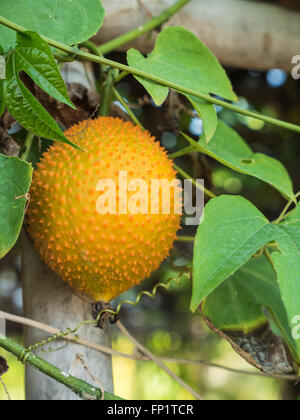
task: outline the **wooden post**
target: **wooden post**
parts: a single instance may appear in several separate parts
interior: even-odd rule
[[[22,266],[24,310],[24,316],[47,324],[64,331],[68,328],[74,328],[80,321],[92,319],[91,310],[91,304],[82,300],[71,291],[69,287],[65,284],[41,262],[38,253],[34,250],[33,245],[27,234],[23,232],[22,243]],[[82,355],[90,371],[101,383],[106,391],[113,393],[113,383],[111,357],[74,343],[69,343],[66,347],[55,352],[45,353],[39,348],[35,353],[63,370],[63,371],[93,384],[93,381],[80,363],[74,363],[76,359],[76,354]],[[29,367],[26,370],[26,400],[78,400],[78,397],[65,387],[37,371]],[[79,333],[81,337],[99,344],[110,346],[110,341],[109,331],[97,329],[92,326],[85,326],[80,329]],[[29,346],[49,337],[44,333],[32,328],[25,328],[25,345]],[[52,343],[43,350],[48,348],[57,349],[65,344],[61,341]],[[95,386],[100,387],[95,382]]]

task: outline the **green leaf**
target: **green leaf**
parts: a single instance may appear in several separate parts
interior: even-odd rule
[[[264,255],[258,258],[253,258],[207,297],[202,306],[202,311],[213,323],[219,330],[226,331],[239,331],[245,334],[248,334],[266,323],[267,319],[263,308],[266,308],[272,317],[283,336],[290,349],[295,353],[295,343],[292,337],[286,310],[282,301],[275,273],[271,265]]]
[[[174,26],[164,29],[158,37],[153,52],[146,58],[136,50],[132,49],[128,51],[127,57],[129,66],[140,70],[152,75],[193,90],[196,92],[208,94],[210,93],[218,95],[229,100],[238,100],[232,89],[231,83],[222,67],[216,58],[209,50],[195,35],[183,28]],[[157,105],[162,105],[168,94],[168,88],[140,77],[136,77],[147,90],[153,98]]]
[[[229,127],[224,122],[219,121],[215,135],[207,145],[204,135],[198,143],[188,136],[184,134],[184,136],[191,145],[197,150],[213,158],[228,167],[238,172],[255,177],[267,183],[279,191],[287,199],[292,200],[295,198],[292,181],[286,169],[279,161],[264,154],[258,153],[254,153],[243,139],[239,135],[236,131]]]
[[[193,292],[191,306],[191,310],[195,311],[202,301],[209,296],[226,280],[233,276],[239,268],[238,276],[231,279],[241,278],[246,262],[263,246],[273,241],[279,245],[280,252],[273,252],[272,257],[277,275],[281,298],[288,318],[285,319],[281,304],[274,304],[274,295],[256,287],[253,295],[252,310],[248,313],[240,308],[239,316],[244,323],[244,329],[255,326],[260,320],[259,312],[255,306],[255,301],[268,308],[276,320],[287,343],[297,362],[300,363],[300,339],[299,334],[300,320],[300,214],[299,205],[279,226],[271,223],[249,202],[244,198],[236,196],[222,196],[210,201],[206,207],[204,220],[198,229],[195,242],[193,268]],[[233,330],[239,328],[237,314],[228,313],[224,310],[225,315],[221,315],[222,310],[214,315],[210,313],[208,318],[214,316],[213,321],[219,329],[229,328]],[[224,285],[215,293],[224,294],[230,283],[226,286]],[[245,280],[243,288],[249,289],[249,280]],[[263,274],[263,268],[259,273]]]
[[[28,192],[31,184],[32,174],[32,169],[31,165],[17,158],[0,155],[0,258],[3,258],[7,254],[17,241],[22,225],[26,203],[26,195]]]
[[[266,322],[266,317],[263,311],[261,302],[257,301],[255,289],[265,287],[268,289],[270,288],[269,277],[265,277],[253,266],[259,259],[252,258],[244,267],[240,269],[232,276],[223,283],[208,296],[201,307],[202,311],[213,323],[220,330],[241,331],[246,335]],[[268,269],[268,274],[273,271],[270,265],[267,261],[264,268]],[[274,272],[271,276],[274,277]]]
[[[299,217],[300,213],[300,205],[298,204],[297,208],[287,217],[285,221],[278,226],[279,231],[277,239],[281,253],[275,252],[271,255],[274,262],[274,266],[278,276],[278,281],[282,297],[288,316],[291,329],[296,331],[294,338],[296,342],[298,353],[298,363],[300,363],[300,338],[299,334],[300,316],[300,221]]]
[[[285,339],[294,355],[295,351],[295,343],[291,336],[286,312],[281,299],[275,273],[265,255],[258,258],[253,258],[242,268],[215,290],[201,305],[201,311],[204,316],[204,320],[208,326],[222,338],[227,340],[232,346],[235,351],[249,363],[267,374],[286,374],[294,372],[284,345],[278,334]],[[272,314],[272,323],[269,322],[270,318],[265,315],[266,309]]]
[[[62,142],[77,148],[79,148],[67,139],[57,124],[46,110],[37,100],[21,81],[19,74],[22,70],[26,72],[35,79],[39,86],[47,92],[65,103],[72,104],[68,97],[64,83],[59,74],[55,63],[51,53],[48,47],[44,48],[46,43],[36,34],[26,33],[26,35],[18,37],[18,44],[14,52],[10,54],[7,64],[6,73],[6,79],[4,82],[4,96],[7,108],[11,115],[25,128],[32,133],[45,138]],[[45,67],[40,66],[39,60]]]
[[[274,261],[274,265],[278,276],[278,280],[280,287],[282,299],[288,314],[289,322],[291,330],[298,326],[298,334],[293,337],[295,340],[298,352],[298,364],[300,361],[300,339],[299,335],[300,315],[300,279],[299,275],[300,271],[300,255],[274,253],[272,256]]]
[[[17,35],[17,45],[15,49],[15,61],[18,71],[25,71],[37,85],[52,97],[75,109],[77,108],[75,106],[71,101],[69,97],[65,83],[58,69],[57,65],[50,48],[46,42],[37,34],[34,32],[25,32],[27,33]]]
[[[203,121],[204,129],[204,134],[206,142],[208,144],[213,137],[216,131],[218,123],[217,113],[214,105],[206,102],[198,98],[192,97],[188,97],[193,106],[197,111],[199,115]]]
[[[191,310],[195,311],[202,301],[225,280],[231,276],[249,260],[260,248],[273,240],[276,235],[276,226],[271,224],[257,208],[247,200],[239,196],[221,196],[221,197],[211,200],[205,208],[204,220],[198,228],[195,240],[193,266],[193,290],[191,306]]]
[[[77,44],[90,38],[97,33],[104,21],[105,12],[100,0],[45,0],[41,1],[33,0],[15,0],[11,1],[5,0],[0,0],[0,8],[2,16],[26,28],[26,29],[35,31],[44,36],[69,45]],[[0,26],[0,39],[5,52],[14,45],[16,37],[15,32],[3,26]]]

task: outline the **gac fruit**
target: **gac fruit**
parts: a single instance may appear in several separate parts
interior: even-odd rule
[[[113,214],[100,214],[98,206],[100,193],[97,187],[99,181],[108,179],[115,182],[117,210],[121,199],[119,180],[120,170],[127,173],[129,185],[131,180],[142,179],[150,185],[152,180],[175,180],[176,173],[166,152],[147,131],[143,131],[129,122],[109,117],[102,117],[95,120],[85,121],[74,126],[65,133],[68,138],[82,148],[85,152],[80,152],[66,144],[56,143],[44,154],[34,174],[30,195],[30,204],[28,212],[28,231],[44,262],[76,291],[96,301],[102,300],[109,301],[143,280],[156,270],[168,255],[180,226],[180,213],[175,211],[176,201],[172,199],[176,193],[176,188],[171,190],[170,213],[165,215],[160,204],[158,215],[150,211],[150,189],[147,193],[149,200],[148,211],[143,214],[133,214],[128,211],[123,214],[119,211]],[[160,190],[160,200],[164,193]]]

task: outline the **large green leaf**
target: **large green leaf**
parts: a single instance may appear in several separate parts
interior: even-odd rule
[[[290,177],[286,169],[279,161],[264,154],[258,153],[254,153],[243,139],[239,135],[236,131],[229,127],[224,122],[219,121],[215,135],[208,144],[204,135],[198,143],[185,134],[184,136],[195,149],[213,158],[228,167],[238,172],[255,177],[269,184],[276,189],[285,197],[289,199],[294,199],[293,185]]]
[[[4,96],[7,108],[11,115],[24,127],[29,131],[39,136],[53,140],[60,141],[76,147],[75,145],[66,138],[59,127],[46,110],[37,100],[22,82],[20,78],[20,72],[24,71],[43,89],[50,95],[59,100],[73,107],[73,105],[69,99],[65,85],[57,68],[55,61],[49,48],[45,41],[42,40],[39,35],[28,31],[26,34],[18,35],[18,43],[14,52],[10,54],[7,64],[6,74],[6,78],[4,82]]]
[[[183,28],[174,26],[164,29],[158,37],[153,52],[146,58],[136,50],[132,49],[128,51],[128,65],[152,75],[180,85],[186,88],[192,89],[196,92],[208,94],[210,93],[219,95],[229,100],[236,100],[237,98],[232,89],[231,83],[222,67],[216,58],[209,50],[195,35]],[[168,88],[140,77],[137,77],[153,98],[157,105],[162,105],[168,94]]]
[[[213,323],[219,330],[226,331],[239,331],[244,334],[248,334],[266,323],[267,319],[263,308],[267,308],[281,332],[290,349],[295,353],[295,343],[292,337],[286,310],[282,301],[275,273],[271,265],[264,255],[258,258],[253,258],[207,297],[202,306],[202,311]]]
[[[297,358],[296,345],[292,337],[286,311],[281,298],[275,273],[265,256],[252,259],[208,296],[201,306],[201,310],[209,327],[219,335],[229,341],[235,351],[249,363],[261,370],[270,374],[293,373],[293,368],[289,362],[284,345],[280,339],[271,329],[264,309],[267,309],[272,318],[276,333],[280,332],[294,357]]]
[[[17,158],[0,155],[0,258],[4,257],[14,245],[19,236],[23,220],[26,203],[26,195],[28,192],[30,187],[32,175],[32,169],[31,165]]]
[[[273,256],[274,264],[278,277],[281,294],[288,315],[291,331],[295,326],[296,322],[299,330],[300,304],[300,254],[293,254],[291,252],[284,254],[274,253]],[[298,352],[298,363],[300,363],[300,336],[294,336]]]
[[[269,289],[269,281],[266,277],[267,282],[266,284],[260,279],[261,273],[254,271],[252,265],[255,259],[251,259],[244,267],[239,270],[232,276],[223,283],[208,296],[201,307],[203,314],[208,317],[219,330],[227,331],[241,331],[246,335],[266,322],[266,317],[262,309],[261,303],[257,300],[255,290],[257,283],[261,283]]]
[[[191,310],[195,311],[201,302],[226,279],[227,279],[246,263],[260,248],[273,240],[276,235],[277,227],[271,224],[257,208],[247,200],[239,196],[221,196],[221,197],[211,200],[205,208],[204,220],[199,226],[195,240],[193,266],[193,290],[191,306]]]
[[[284,222],[279,225],[279,231],[277,239],[281,253],[275,252],[272,255],[276,272],[278,276],[278,280],[282,298],[289,318],[289,323],[292,330],[295,328],[299,331],[300,317],[300,230],[299,209],[300,205],[298,204],[297,208],[288,216]],[[298,362],[300,362],[300,338],[298,334],[294,338],[296,342],[298,353]]]
[[[100,0],[44,0],[40,1],[34,0],[0,0],[0,5],[1,15],[10,20],[24,27],[29,30],[33,30],[46,37],[71,45],[87,40],[98,32],[103,23],[105,13]],[[16,37],[15,32],[0,25],[0,39],[5,52],[14,45]]]
[[[283,318],[283,313],[279,304],[275,305],[269,299],[273,299],[271,291],[267,294],[257,289],[254,301],[269,308],[277,320],[288,344],[297,362],[300,362],[300,337],[288,331],[299,331],[300,305],[300,234],[299,207],[287,217],[285,221],[278,225],[271,223],[247,200],[238,196],[222,196],[210,201],[206,207],[204,220],[198,229],[195,242],[193,268],[193,291],[191,309],[196,310],[200,303],[212,293],[226,280],[235,273],[263,246],[273,241],[278,244],[280,252],[273,252],[272,257],[277,275],[281,298],[287,315],[287,323]],[[232,329],[237,328],[237,321],[234,317],[222,316],[218,313],[215,322],[225,328],[227,324]],[[255,325],[260,319],[256,306],[252,307],[253,312],[243,313],[242,319],[250,325]],[[229,285],[220,289],[218,293],[223,293]]]

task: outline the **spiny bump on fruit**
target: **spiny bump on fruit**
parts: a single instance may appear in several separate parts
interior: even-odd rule
[[[69,129],[65,134],[73,142],[86,151],[83,153],[65,144],[56,143],[45,153],[34,174],[30,195],[31,197],[28,213],[28,230],[44,262],[76,291],[96,301],[102,300],[109,301],[145,279],[157,268],[168,255],[180,226],[180,214],[174,214],[174,195],[171,196],[171,214],[113,214],[98,214],[96,206],[100,193],[95,189],[100,179],[112,179],[119,185],[119,171],[128,171],[128,184],[131,179],[143,179],[150,184],[152,179],[158,180],[165,179],[171,181],[176,178],[176,173],[164,150],[147,131],[143,131],[129,122],[110,117],[101,117],[97,119],[82,122]],[[117,188],[117,204],[121,200]],[[151,201],[149,192],[149,207]]]

